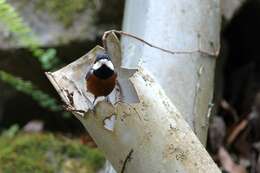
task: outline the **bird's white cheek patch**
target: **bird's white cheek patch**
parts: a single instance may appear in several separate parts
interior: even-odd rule
[[[94,64],[92,68],[95,70],[99,69],[102,65],[103,64],[99,61],[95,63]]]
[[[106,60],[105,65],[112,70],[114,70],[114,67],[111,61],[107,61]]]
[[[116,120],[116,116],[114,115],[113,115],[109,117],[108,116],[105,120],[104,118],[104,128],[109,131],[114,131],[114,128]]]

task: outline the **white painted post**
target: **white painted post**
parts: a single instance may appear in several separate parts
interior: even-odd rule
[[[203,144],[206,143],[208,124],[208,120],[212,106],[213,88],[214,74],[216,57],[217,57],[220,45],[220,0],[184,0],[180,1],[166,0],[161,1],[151,0],[139,1],[141,0],[126,0],[123,30],[138,36],[149,42],[161,47],[174,51],[193,52],[193,53],[178,54],[174,55],[163,52],[137,42],[131,42],[132,39],[124,38],[123,43],[123,65],[127,67],[136,66],[140,59],[143,67],[149,70],[155,77],[165,91],[167,95],[185,118]]]

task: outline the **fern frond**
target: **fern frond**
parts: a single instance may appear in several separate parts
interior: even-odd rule
[[[11,5],[6,2],[6,0],[0,0],[0,20],[9,31],[14,34],[18,41],[20,45],[21,45],[29,49],[32,53],[38,59],[41,64],[42,68],[46,70],[52,69],[53,67],[59,63],[59,59],[56,56],[56,50],[54,49],[49,49],[45,51],[44,49],[40,48],[39,41],[29,26],[26,25],[22,18]]]
[[[38,104],[44,108],[48,109],[52,111],[60,111],[62,110],[61,106],[59,106],[56,100],[33,85],[30,81],[26,81],[20,78],[13,75],[2,70],[0,70],[0,80],[8,84],[17,90],[23,93],[32,97]]]

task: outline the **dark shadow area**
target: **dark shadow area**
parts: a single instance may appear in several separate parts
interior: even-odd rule
[[[121,27],[123,19],[122,21],[122,19],[124,11],[124,0],[107,0],[103,2],[100,10],[99,11],[96,21],[96,23],[102,27],[102,26],[106,25],[115,26],[119,26],[119,28],[110,28],[113,29],[118,29]]]
[[[228,51],[224,71],[224,98],[231,104],[235,107],[239,115],[243,115],[251,111],[251,109],[255,95],[260,89],[260,43],[259,45],[260,37],[260,1],[255,0],[251,0],[246,3],[243,6],[236,14],[232,20],[228,25],[223,32],[223,37],[226,42]]]
[[[260,173],[260,96],[260,46],[259,42],[260,38],[260,1],[256,0],[247,0],[235,14],[231,21],[223,22],[221,44],[222,45],[220,57],[217,61],[215,82],[216,81],[215,87],[216,115],[211,117],[211,121],[209,127],[209,132],[207,149],[215,160],[223,170],[230,170],[224,172],[249,173]]]

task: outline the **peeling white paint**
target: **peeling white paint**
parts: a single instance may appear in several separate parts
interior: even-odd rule
[[[104,121],[104,127],[105,129],[110,131],[114,131],[114,128],[116,120],[116,116],[115,115],[111,115],[113,116],[107,117]]]

